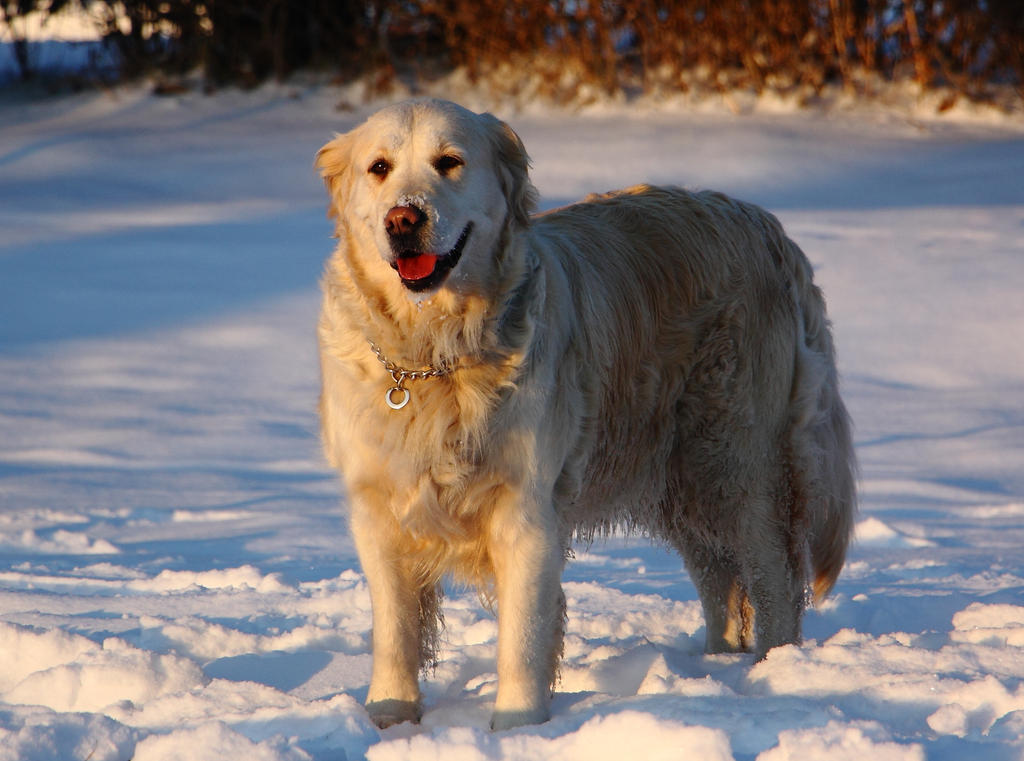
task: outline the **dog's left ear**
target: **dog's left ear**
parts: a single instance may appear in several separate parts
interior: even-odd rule
[[[513,219],[520,225],[526,227],[529,223],[530,217],[537,205],[538,194],[529,177],[529,157],[521,140],[514,130],[505,123],[490,114],[481,114],[486,122],[495,157],[496,167]]]
[[[337,134],[335,138],[323,146],[316,155],[314,166],[319,170],[331,199],[328,215],[333,218],[337,216],[344,200],[341,196],[343,190],[348,184],[342,180],[348,171],[350,163],[349,139],[347,134]]]

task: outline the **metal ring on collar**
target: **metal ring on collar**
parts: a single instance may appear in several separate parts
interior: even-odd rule
[[[387,404],[391,409],[398,410],[407,405],[410,399],[410,393],[408,389],[398,386],[396,386],[389,389],[386,393],[385,400]],[[393,394],[400,391],[403,395],[400,401],[397,402],[393,400]]]

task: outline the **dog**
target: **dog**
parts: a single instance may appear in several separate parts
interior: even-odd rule
[[[315,163],[325,182],[338,245],[326,264],[318,334],[322,380],[320,411],[325,456],[341,474],[349,502],[351,530],[371,594],[373,664],[366,709],[379,727],[421,718],[419,671],[435,662],[443,579],[474,585],[496,606],[498,683],[491,728],[498,730],[548,720],[566,619],[560,576],[574,538],[584,541],[618,530],[643,532],[678,549],[699,593],[705,618],[707,653],[753,651],[760,660],[772,647],[800,642],[802,611],[830,591],[844,563],[855,514],[855,467],[848,415],[839,394],[830,324],[808,260],[770,213],[719,193],[638,185],[534,216],[537,194],[528,174],[529,159],[519,136],[500,119],[429,98],[390,105],[320,149]]]

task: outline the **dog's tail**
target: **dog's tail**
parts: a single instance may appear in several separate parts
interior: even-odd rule
[[[784,244],[793,276],[792,289],[798,312],[798,336],[791,401],[790,440],[794,506],[804,519],[798,522],[807,530],[811,587],[815,602],[820,602],[831,590],[843,566],[856,515],[856,467],[850,418],[840,396],[832,335],[821,290],[813,283],[811,265],[795,243],[786,238]]]

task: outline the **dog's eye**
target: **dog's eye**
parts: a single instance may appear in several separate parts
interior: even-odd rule
[[[437,158],[434,162],[434,167],[438,173],[444,176],[448,175],[451,171],[463,165],[464,161],[459,157],[448,153]]]
[[[383,159],[378,159],[369,167],[368,172],[377,176],[382,179],[385,178],[392,168],[390,163]]]

